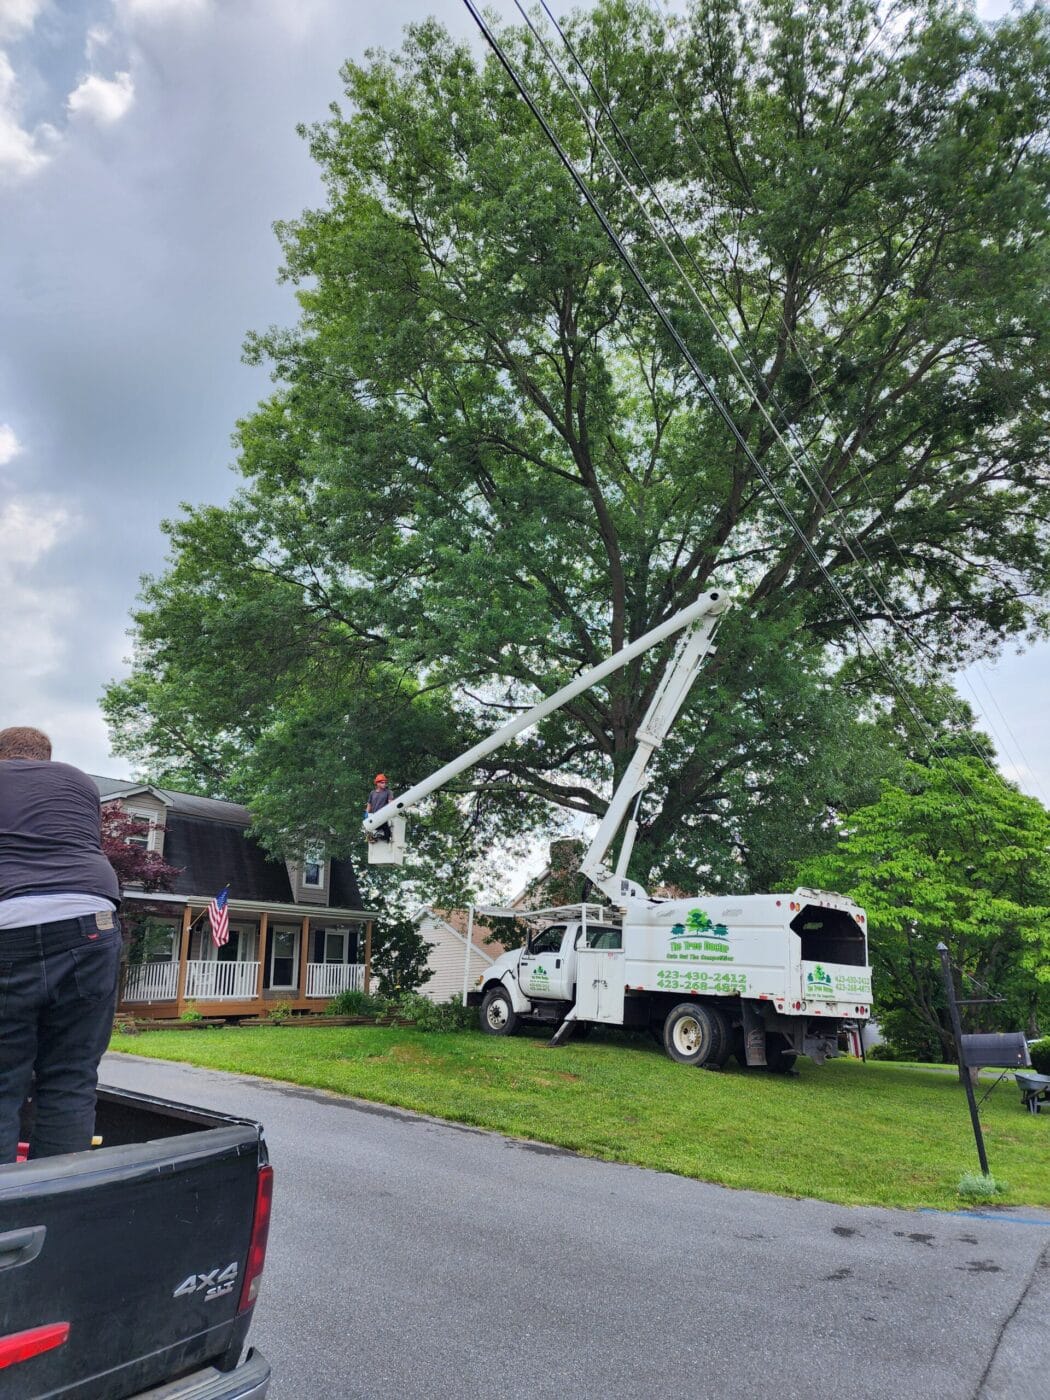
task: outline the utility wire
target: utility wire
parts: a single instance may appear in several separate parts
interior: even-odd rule
[[[748,443],[609,220],[586,180],[576,169],[526,85],[473,0],[464,1],[473,18],[558,155],[565,168],[597,218],[617,252],[689,366],[710,401],[727,426],[738,447],[775,500],[787,522],[852,621],[855,628],[928,741],[932,738],[931,751],[938,744],[921,712],[887,666],[845,593],[824,563],[777,486]],[[709,320],[710,316],[674,254],[623,173],[600,133],[596,132],[574,86],[568,82],[543,39],[520,4],[514,1],[542,50],[577,103],[590,130],[596,135],[666,252],[670,256]],[[970,805],[954,774],[947,772],[965,807]],[[766,417],[783,446],[787,447],[767,412]],[[739,375],[743,375],[730,348],[726,347]],[[813,488],[796,460],[795,464],[812,492]]]
[[[819,380],[786,317],[780,313],[780,323],[790,347],[802,366],[824,410],[824,422],[833,422],[834,416]],[[858,470],[856,475],[875,517],[879,521],[897,556],[906,570],[910,567],[894,532],[892,522],[883,512],[873,495],[865,474]],[[984,674],[983,667],[976,663],[988,696],[1009,733],[1022,767],[1028,771],[1044,805],[1049,805],[1034,770],[1001,709]],[[700,161],[710,169],[710,163],[688,117],[672,72],[668,77],[678,116]],[[954,697],[949,693],[948,708],[977,757],[984,763],[989,763],[977,744]],[[545,10],[598,100],[602,100],[547,4],[541,0]],[[900,616],[895,622],[914,654],[927,649],[922,641],[912,636],[910,624],[906,618]],[[626,138],[622,136],[608,104],[602,103],[621,142],[625,144],[649,188],[653,188]],[[726,323],[747,354],[756,373],[761,373],[754,351],[734,327],[730,317],[725,315]],[[986,710],[985,721],[999,750],[1013,761],[1013,757]],[[984,708],[973,685],[963,672],[958,673],[980,708]],[[862,541],[854,535],[859,548],[872,567],[878,569],[878,564],[870,558]],[[693,258],[684,239],[675,228],[676,234],[702,278],[703,274]],[[778,415],[789,432],[794,432],[786,413],[778,408]],[[822,486],[833,500],[834,494],[821,477],[818,469],[813,469]],[[705,288],[717,305],[714,293],[708,281],[704,279]],[[869,41],[868,48],[885,26],[880,25]],[[921,674],[929,681],[931,672],[920,665]],[[800,441],[800,450],[807,450]]]
[[[820,512],[826,503],[811,482],[798,458],[783,438],[758,392],[754,389],[716,321],[663,236],[582,103],[574,85],[567,78],[519,0],[513,2],[571,97],[593,137],[599,142],[669,257],[722,345],[745,392],[759,410],[808,489]],[[715,307],[719,306],[715,292],[620,126],[607,101],[601,95],[546,0],[540,2],[564,46],[611,125],[623,149],[628,154]],[[878,567],[849,523],[846,513],[816,466],[810,466],[828,503],[842,524],[836,533],[891,622],[898,629],[919,666],[919,673],[928,683],[930,676],[919,657],[919,643],[912,638],[909,624],[889,598],[883,595],[861,563],[857,549],[873,571]],[[988,763],[953,698],[947,706],[978,760]],[[749,358],[757,379],[761,382],[761,368],[751,347],[734,328],[730,317],[722,312],[730,332]],[[771,393],[771,400],[780,420],[802,454],[808,455],[805,443]],[[807,363],[806,368],[824,406],[826,422],[833,422],[832,411]],[[856,473],[878,518],[886,522],[874,502],[862,471]],[[937,741],[932,728],[924,726],[932,758]],[[781,325],[791,344],[798,350],[785,317],[781,316]],[[896,551],[907,569],[907,564],[898,546]]]

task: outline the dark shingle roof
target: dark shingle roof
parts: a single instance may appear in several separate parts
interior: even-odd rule
[[[191,896],[212,896],[229,884],[230,899],[291,904],[295,902],[285,862],[271,859],[245,831],[252,819],[247,809],[237,804],[154,788],[169,803],[165,817],[164,860],[181,869],[171,892]],[[331,859],[327,906],[336,908],[361,909],[363,905],[354,867],[350,859]],[[146,789],[147,784],[124,782],[91,775],[104,799]],[[326,906],[299,904],[303,909]]]

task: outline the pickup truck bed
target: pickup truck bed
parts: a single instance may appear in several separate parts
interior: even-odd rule
[[[256,1123],[124,1091],[100,1088],[96,1127],[103,1145],[93,1151],[0,1167],[0,1396],[5,1400],[116,1400],[146,1396],[153,1400],[229,1400],[266,1395],[270,1368],[257,1353],[241,1359],[265,1252],[272,1179],[261,1128]]]

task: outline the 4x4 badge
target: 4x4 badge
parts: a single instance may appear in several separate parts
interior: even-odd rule
[[[174,1290],[173,1297],[185,1297],[203,1291],[205,1301],[224,1296],[232,1292],[238,1273],[238,1263],[233,1262],[221,1270],[217,1268],[206,1274],[192,1274]]]

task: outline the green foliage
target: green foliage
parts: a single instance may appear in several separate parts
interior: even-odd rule
[[[203,1021],[205,1018],[203,1014],[193,1002],[188,1002],[178,1018],[181,1022],[188,1023],[195,1023]]]
[[[127,943],[128,962],[133,965],[148,962],[154,954],[170,950],[172,945],[172,930],[170,921],[164,922],[155,913],[147,911],[137,912],[132,905],[132,912],[122,913],[121,920]]]
[[[381,1014],[385,1005],[385,999],[367,994],[362,989],[348,988],[339,993],[324,1006],[324,1014],[335,1016],[373,1016]]]
[[[269,1007],[267,1013],[269,1019],[276,1024],[279,1024],[290,1018],[292,1014],[292,1006],[290,1002],[286,1001],[278,1001]]]
[[[463,1007],[460,998],[454,997],[443,1003],[436,1003],[422,995],[410,993],[397,998],[392,1004],[397,1016],[412,1021],[416,1029],[425,1032],[454,1032],[478,1029],[477,1008]]]
[[[896,1049],[914,1058],[954,1058],[954,1045],[947,1015],[937,943],[947,944],[953,966],[969,980],[960,996],[1001,997],[1001,1002],[962,1009],[965,1030],[1017,1030],[1050,1011],[1050,814],[976,757],[955,757],[931,767],[908,763],[903,785],[886,784],[879,802],[850,813],[835,851],[805,863],[799,871],[800,883],[849,892],[867,911],[876,1015]]]
[[[967,1172],[961,1175],[957,1188],[959,1196],[966,1200],[981,1201],[990,1200],[1007,1193],[1009,1188],[1006,1183],[990,1174]]]
[[[1030,1055],[1033,1069],[1038,1073],[1044,1075],[1050,1075],[1050,1037],[1045,1037],[1030,1047]]]
[[[866,1052],[866,1059],[873,1061],[895,1061],[906,1060],[907,1056],[898,1051],[891,1042],[885,1041],[871,1047]]]
[[[237,432],[243,488],[227,507],[197,507],[169,525],[171,565],[141,596],[134,674],[105,697],[116,748],[163,777],[248,802],[272,848],[317,832],[349,851],[373,772],[381,766],[400,788],[717,583],[741,601],[652,775],[631,873],[692,888],[763,889],[834,840],[834,814],[874,802],[901,732],[872,720],[868,702],[895,690],[859,648],[850,610],[877,631],[894,609],[929,663],[944,674],[1044,624],[1050,553],[1045,465],[1050,438],[1049,170],[1044,150],[1050,17],[1041,5],[985,28],[964,5],[934,0],[887,23],[876,1],[724,0],[670,20],[653,4],[604,0],[570,19],[569,34],[703,269],[705,309],[746,337],[739,351],[779,429],[766,423],[704,312],[692,303],[621,180],[525,31],[505,28],[501,38],[808,539],[849,603],[844,609],[657,323],[500,67],[429,20],[410,29],[401,51],[344,66],[346,105],[304,133],[325,184],[325,204],[278,228],[301,322],[250,337],[247,358],[270,368],[279,387]],[[535,827],[550,802],[570,813],[597,814],[631,753],[666,651],[638,660],[484,763],[457,790],[469,796],[469,827],[447,795],[415,829],[432,881],[455,885],[477,842]],[[916,651],[887,628],[893,676],[907,683]],[[788,437],[809,444],[808,487],[783,446]]]
[[[376,979],[379,996],[389,999],[416,992],[433,974],[426,964],[433,945],[425,942],[414,920],[404,919],[378,925],[374,933],[371,970]]]

